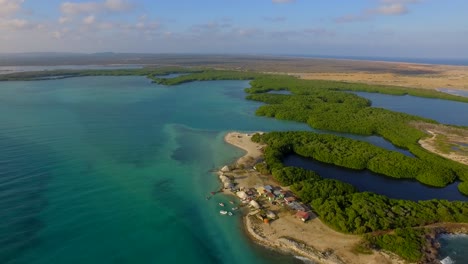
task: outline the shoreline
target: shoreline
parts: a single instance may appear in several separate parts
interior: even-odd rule
[[[259,210],[243,214],[242,219],[244,229],[250,239],[260,245],[276,251],[298,255],[316,263],[336,264],[351,263],[396,263],[401,264],[405,262],[394,254],[382,251],[376,251],[368,255],[353,253],[354,247],[363,240],[360,236],[340,233],[325,225],[314,215],[305,223],[300,220],[289,210],[266,205],[266,209],[273,210],[279,217],[267,224],[256,217]],[[237,183],[240,188],[248,189],[256,186],[269,184],[278,185],[274,180],[255,171],[252,167],[258,162],[262,160],[264,146],[251,141],[252,133],[228,132],[224,138],[225,142],[247,152],[232,165],[223,167],[218,173],[220,177],[225,176]],[[229,191],[222,191],[226,194],[237,195]],[[286,190],[289,188],[281,187]]]

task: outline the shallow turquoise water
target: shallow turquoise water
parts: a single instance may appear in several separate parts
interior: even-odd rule
[[[210,170],[235,159],[243,152],[224,143],[222,137],[227,130],[263,130],[308,129],[305,125],[257,117],[252,114],[256,104],[244,100],[239,96],[248,82],[233,81],[192,83],[174,87],[156,86],[143,77],[88,77],[49,81],[0,83],[0,219],[0,263],[267,263],[271,262],[292,263],[298,261],[252,245],[242,232],[239,217],[220,216],[217,202],[228,199],[219,195],[210,201],[205,200],[206,194],[218,188],[218,182]]]

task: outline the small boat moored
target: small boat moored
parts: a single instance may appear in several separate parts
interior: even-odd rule
[[[231,216],[234,214],[232,212],[228,212],[228,215]]]
[[[225,206],[225,204],[221,202],[218,204],[223,207]]]
[[[222,210],[221,209],[220,214],[225,215],[229,212],[226,212],[228,211]]]

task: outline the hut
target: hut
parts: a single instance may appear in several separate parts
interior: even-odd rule
[[[258,187],[257,186],[256,190],[259,195],[264,195],[265,193],[265,188],[262,186]]]
[[[260,209],[260,205],[254,200],[253,200],[249,202],[250,206],[254,207],[256,209]]]
[[[288,197],[284,198],[285,203],[288,204],[292,203],[292,202],[296,201],[296,198],[291,196],[292,197]]]
[[[230,182],[230,180],[227,176],[223,175],[222,175],[219,177],[220,179],[223,183]]]
[[[276,219],[276,214],[274,212],[270,211],[268,211],[266,215],[268,217],[266,218],[272,219]]]
[[[300,219],[304,222],[307,222],[305,221],[309,220],[310,216],[311,215],[307,212],[302,211],[298,211],[296,214],[296,217]]]
[[[247,194],[243,191],[240,191],[235,194],[241,199],[243,199],[243,200],[248,198]]]
[[[273,187],[269,185],[265,185],[264,188],[267,192],[272,193],[273,191]]]

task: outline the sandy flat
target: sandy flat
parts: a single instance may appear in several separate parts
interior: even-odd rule
[[[304,79],[328,80],[363,83],[372,84],[398,86],[427,89],[434,89],[445,88],[468,91],[468,67],[456,66],[424,65],[400,64],[397,66],[402,69],[401,73],[389,70],[387,71],[383,70],[379,72],[369,71],[361,71],[327,72],[301,73],[295,74]],[[425,72],[422,74],[408,74],[411,70]]]
[[[463,164],[468,165],[468,153],[466,145],[468,142],[468,130],[460,128],[452,127],[440,124],[432,124],[421,122],[413,122],[412,125],[432,136],[426,138],[420,139],[418,143],[424,148],[429,151],[446,158]],[[441,148],[440,144],[445,145],[445,150]]]

